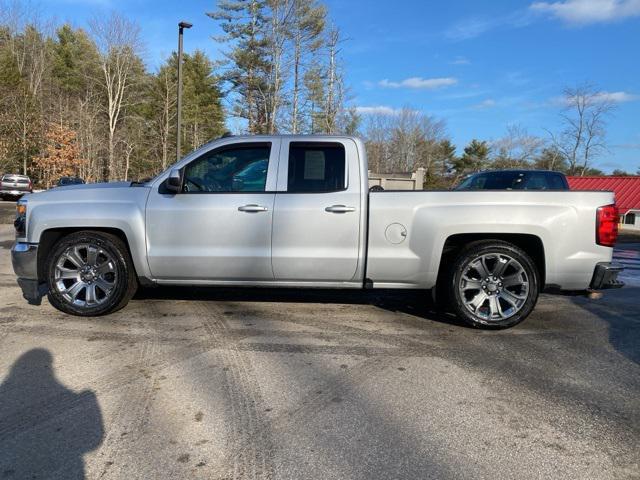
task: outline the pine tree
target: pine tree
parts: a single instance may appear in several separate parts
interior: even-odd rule
[[[568,172],[569,166],[566,156],[559,149],[552,145],[552,146],[543,149],[539,156],[534,161],[534,167],[537,169],[554,170],[564,172]]]
[[[454,164],[457,160],[456,153],[456,148],[449,139],[445,139],[440,142],[440,163],[439,174],[444,177],[454,168]]]
[[[230,44],[230,48],[225,54],[230,64],[230,68],[223,77],[231,86],[231,90],[235,95],[232,111],[235,116],[246,119],[248,132],[254,134],[267,132],[267,119],[265,103],[265,95],[268,89],[266,79],[269,74],[269,63],[267,59],[267,52],[268,42],[265,35],[267,28],[267,2],[263,0],[219,0],[217,11],[206,13],[209,17],[219,22],[225,35],[216,40]]]
[[[224,115],[221,103],[221,96],[218,84],[218,80],[213,73],[213,64],[202,51],[196,50],[192,55],[185,55],[183,68],[184,76],[183,111],[183,143],[185,147],[194,150],[212,139],[220,136],[225,130]]]
[[[453,162],[453,169],[455,173],[455,179],[456,181],[464,175],[468,173],[478,171],[484,167],[488,161],[490,150],[488,143],[485,141],[480,141],[474,138],[464,149],[464,154]]]
[[[99,120],[100,112],[100,99],[97,93],[96,81],[100,76],[98,51],[95,44],[83,29],[76,29],[65,23],[56,32],[56,36],[50,41],[51,55],[50,83],[51,85],[49,102],[50,118],[67,125],[76,132],[81,156],[86,160],[79,173],[84,179],[91,180],[98,178],[96,170],[101,162],[99,156],[102,150],[101,136],[104,130]]]
[[[175,158],[175,120],[176,114],[177,62],[176,56],[174,55],[159,68],[158,73],[151,77],[148,83],[148,100],[147,105],[148,109],[145,113],[152,131],[159,141],[151,145],[151,150],[159,160],[159,167],[163,170],[167,168],[170,158]]]
[[[306,91],[307,102],[309,103],[309,114],[308,112],[309,122],[308,133],[314,134],[324,132],[325,118],[326,93],[325,72],[322,65],[315,59],[304,74],[304,84]]]
[[[85,31],[81,29],[74,30],[69,24],[65,24],[56,31],[56,38],[52,45],[51,74],[53,82],[60,91],[71,97],[81,97],[98,75],[99,63],[98,53],[94,44],[90,39]]]

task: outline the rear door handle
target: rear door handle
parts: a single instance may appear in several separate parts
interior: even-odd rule
[[[327,212],[334,213],[341,213],[354,212],[357,208],[343,205],[334,205],[325,208],[326,213]]]
[[[238,207],[238,210],[242,212],[263,212],[268,210],[268,208],[267,207],[255,204],[248,204],[250,205],[246,205]]]

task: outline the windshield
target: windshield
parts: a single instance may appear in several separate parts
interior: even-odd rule
[[[84,182],[80,179],[78,178],[74,178],[64,177],[59,180],[58,184],[61,186],[78,184],[82,184]]]
[[[463,181],[455,190],[563,190],[567,189],[560,175],[555,173],[535,171],[528,172],[508,171],[502,172],[487,172],[474,175]]]

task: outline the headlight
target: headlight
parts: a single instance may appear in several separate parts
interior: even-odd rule
[[[16,231],[16,237],[23,237],[26,233],[26,223],[27,205],[26,200],[20,200],[16,205],[16,217],[14,222],[14,226]]]

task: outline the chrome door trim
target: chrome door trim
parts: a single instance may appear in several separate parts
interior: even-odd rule
[[[238,207],[238,211],[245,212],[255,213],[268,211],[268,208],[265,206],[254,204],[248,204],[250,205],[246,205]]]
[[[339,214],[351,212],[355,212],[356,208],[354,207],[342,205],[332,205],[334,206],[329,206],[325,208],[325,211],[331,213],[337,213]]]

